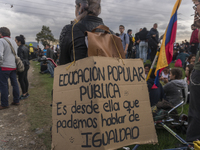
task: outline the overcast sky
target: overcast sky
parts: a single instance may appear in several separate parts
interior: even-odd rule
[[[59,39],[60,32],[65,25],[70,23],[75,17],[75,0],[9,0],[0,0],[0,26],[4,26],[8,27],[11,31],[12,37],[13,39],[16,35],[23,34],[26,38],[26,42],[35,41],[37,33],[41,31],[42,25],[49,26],[56,39]],[[149,30],[151,29],[154,23],[158,23],[158,30],[160,34],[163,34],[168,24],[174,4],[175,4],[176,0],[102,0],[101,3],[102,8],[102,12],[100,16],[104,21],[105,25],[115,32],[119,32],[117,27],[122,23],[126,29],[132,29],[134,33],[138,32],[139,28],[145,27]],[[191,32],[192,32],[190,27],[193,22],[193,16],[190,16],[194,13],[192,0],[182,0],[182,3],[179,9],[178,14],[178,20],[177,41],[180,42],[185,39],[190,40]],[[11,9],[11,4],[13,6]]]

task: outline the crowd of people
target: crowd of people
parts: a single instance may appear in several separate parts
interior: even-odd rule
[[[173,61],[178,68],[170,68],[168,67],[164,69],[160,77],[160,82],[157,89],[153,88],[155,77],[154,73],[156,68],[152,71],[151,78],[147,82],[150,96],[151,106],[156,105],[160,101],[165,100],[173,106],[178,104],[185,99],[186,102],[188,96],[190,104],[189,117],[189,128],[187,134],[187,141],[195,141],[196,139],[200,139],[200,133],[196,132],[192,129],[193,127],[198,131],[196,123],[200,123],[200,119],[197,115],[198,113],[200,117],[200,111],[195,104],[198,104],[197,94],[198,94],[197,90],[192,90],[200,84],[199,79],[200,79],[197,75],[199,74],[199,40],[198,35],[200,26],[196,26],[194,23],[191,28],[193,32],[189,43],[186,39],[180,44],[174,42],[174,48]],[[89,0],[85,1],[81,0],[76,0],[76,21],[72,24],[66,25],[63,29],[61,33],[60,40],[60,64],[63,65],[74,61],[73,52],[73,47],[75,50],[75,60],[78,60],[87,57],[87,47],[85,43],[85,37],[84,33],[80,27],[84,25],[85,31],[90,31],[100,25],[104,25],[103,20],[98,17],[101,11],[100,2]],[[130,28],[125,34],[125,26],[120,24],[119,29],[120,34],[115,34],[120,37],[126,58],[142,58],[145,64],[149,58],[152,63],[159,48],[159,44],[163,37],[164,36],[159,36],[159,33],[157,29],[158,25],[156,22],[148,32],[147,28],[141,28],[138,33],[136,33],[134,39],[132,36],[132,31]],[[200,6],[198,0],[194,0],[195,6],[195,13],[200,12]],[[149,64],[144,66],[146,75],[147,76],[149,70],[151,65]],[[181,67],[185,70],[186,79],[184,78]],[[72,31],[74,31],[73,38],[75,39],[72,39]],[[188,91],[188,90],[190,91],[190,96]]]
[[[19,105],[21,100],[29,97],[28,89],[29,85],[28,79],[27,77],[30,66],[29,60],[36,60],[40,62],[41,74],[49,73],[54,78],[54,70],[56,64],[63,65],[74,61],[73,50],[75,48],[75,59],[78,60],[87,57],[87,46],[85,42],[85,31],[90,31],[100,25],[104,25],[103,20],[97,16],[101,13],[101,7],[100,2],[92,0],[76,0],[76,21],[64,27],[60,36],[60,46],[51,47],[48,43],[42,51],[39,46],[35,48],[31,45],[25,47],[25,37],[22,35],[15,37],[15,41],[10,38],[10,32],[8,28],[4,27],[0,28],[0,79],[1,101],[0,110],[9,108],[8,99],[9,92],[8,79],[9,77],[13,88],[13,101],[10,105]],[[148,81],[147,81],[150,98],[151,106],[155,106],[160,101],[164,100],[170,103],[170,105],[175,106],[185,99],[190,102],[189,121],[189,129],[190,133],[186,136],[188,141],[193,141],[200,138],[200,134],[198,135],[191,129],[196,122],[200,122],[199,116],[195,116],[200,112],[196,105],[198,90],[200,75],[199,43],[198,30],[197,26],[194,23],[191,27],[192,31],[190,42],[186,40],[181,43],[174,43],[173,62],[176,68],[166,67],[162,72],[159,78],[158,88],[153,88],[155,79],[155,67],[153,70]],[[159,48],[159,44],[161,41],[163,36],[159,36],[158,28],[158,24],[154,23],[152,28],[148,32],[147,28],[141,28],[138,33],[135,34],[135,37],[132,36],[132,30],[130,29],[125,34],[125,25],[119,25],[119,34],[116,34],[121,40],[126,58],[140,58],[144,61],[145,75],[147,76],[151,67],[151,64],[146,64],[147,60],[152,63]],[[13,48],[18,56],[24,64],[24,72],[17,72],[16,69],[15,57],[11,50]],[[22,93],[21,97],[17,79],[17,74]],[[185,76],[184,78],[182,70],[185,70]],[[84,33],[82,28],[79,27],[84,25]],[[72,31],[74,31],[73,38],[75,39],[72,39]],[[112,30],[111,33],[115,34]]]
[[[1,27],[0,30],[0,80],[1,101],[0,110],[4,109],[9,108],[8,97],[10,96],[9,91],[9,84],[8,80],[10,77],[10,82],[13,88],[13,101],[10,105],[19,105],[21,100],[25,99],[29,97],[28,88],[29,88],[28,75],[28,71],[30,67],[30,60],[36,60],[41,62],[41,74],[50,73],[52,78],[53,76],[54,78],[54,71],[55,65],[54,60],[56,63],[59,57],[59,46],[50,48],[50,46],[48,43],[42,51],[39,47],[39,46],[35,49],[31,43],[29,46],[25,44],[25,36],[21,35],[15,37],[15,41],[10,38],[11,33],[9,29],[5,27]],[[19,57],[23,64],[24,68],[23,72],[17,70],[16,57]],[[20,97],[20,93],[19,84],[21,88],[21,95]]]

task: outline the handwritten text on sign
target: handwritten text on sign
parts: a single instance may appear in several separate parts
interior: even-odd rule
[[[73,100],[75,104],[71,105],[66,105],[62,103],[62,101],[56,103],[57,116],[68,116],[63,120],[58,120],[56,126],[58,134],[60,129],[79,129],[90,128],[94,129],[112,126],[114,127],[112,129],[104,132],[82,132],[81,135],[85,137],[85,143],[81,147],[85,148],[106,146],[112,142],[114,143],[118,143],[128,139],[137,139],[140,134],[140,130],[138,126],[134,126],[134,122],[140,121],[140,115],[136,112],[140,107],[140,100],[121,99],[122,95],[127,93],[122,92],[118,83],[119,81],[128,82],[138,82],[145,81],[143,67],[130,67],[112,66],[108,65],[107,67],[96,67],[80,69],[76,71],[65,74],[59,74],[59,87],[71,86],[80,84],[79,89],[79,99]],[[115,128],[116,125],[125,124],[125,122],[131,122],[133,126],[131,127],[127,127],[124,125],[124,128]],[[97,103],[92,101],[95,99],[104,99],[103,103]],[[127,113],[123,115],[119,115],[119,112],[125,109]],[[73,116],[77,114],[84,116],[82,117],[76,118]],[[99,117],[94,117],[90,114],[98,114]],[[92,139],[92,143],[89,145],[89,139]],[[83,85],[83,83],[88,83],[88,86]],[[85,101],[89,102],[84,104],[81,102]]]
[[[121,147],[134,144],[157,144],[157,139],[150,106],[149,97],[142,60],[127,59],[122,61],[114,58],[98,57],[89,57],[84,59],[79,60],[67,70],[65,69],[69,64],[57,67],[55,70],[53,103],[52,116],[53,120],[52,137],[52,147],[55,150],[102,150],[109,150],[121,148]]]

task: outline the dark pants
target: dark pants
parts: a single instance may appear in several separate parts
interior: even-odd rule
[[[151,50],[152,49],[148,48],[147,60],[150,60],[151,56]]]
[[[22,91],[23,94],[26,94],[28,92],[28,88],[29,84],[27,76],[28,74],[29,66],[27,65],[26,64],[23,72],[18,72],[18,80],[20,84]]]
[[[194,46],[191,46],[191,53],[195,55],[196,55],[198,49],[199,43],[195,43]]]
[[[10,78],[11,84],[13,87],[13,102],[15,103],[19,103],[19,89],[17,80],[16,75],[16,70],[12,71],[2,71],[0,67],[0,82],[1,98],[1,106],[5,107],[8,106],[9,106],[8,101],[8,78]]]
[[[151,48],[151,62],[152,64],[155,57],[157,52],[157,48]]]

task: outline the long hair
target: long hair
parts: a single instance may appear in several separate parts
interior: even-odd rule
[[[76,19],[77,21],[81,20],[86,17],[86,16],[90,14],[96,16],[98,16],[101,12],[101,0],[76,0],[76,5],[78,6],[77,11],[78,11],[80,7],[80,3],[82,7],[81,12],[77,12],[80,13],[77,17]]]
[[[18,42],[21,42],[22,45],[26,44],[25,43],[25,37],[22,35],[18,36],[15,37]]]

